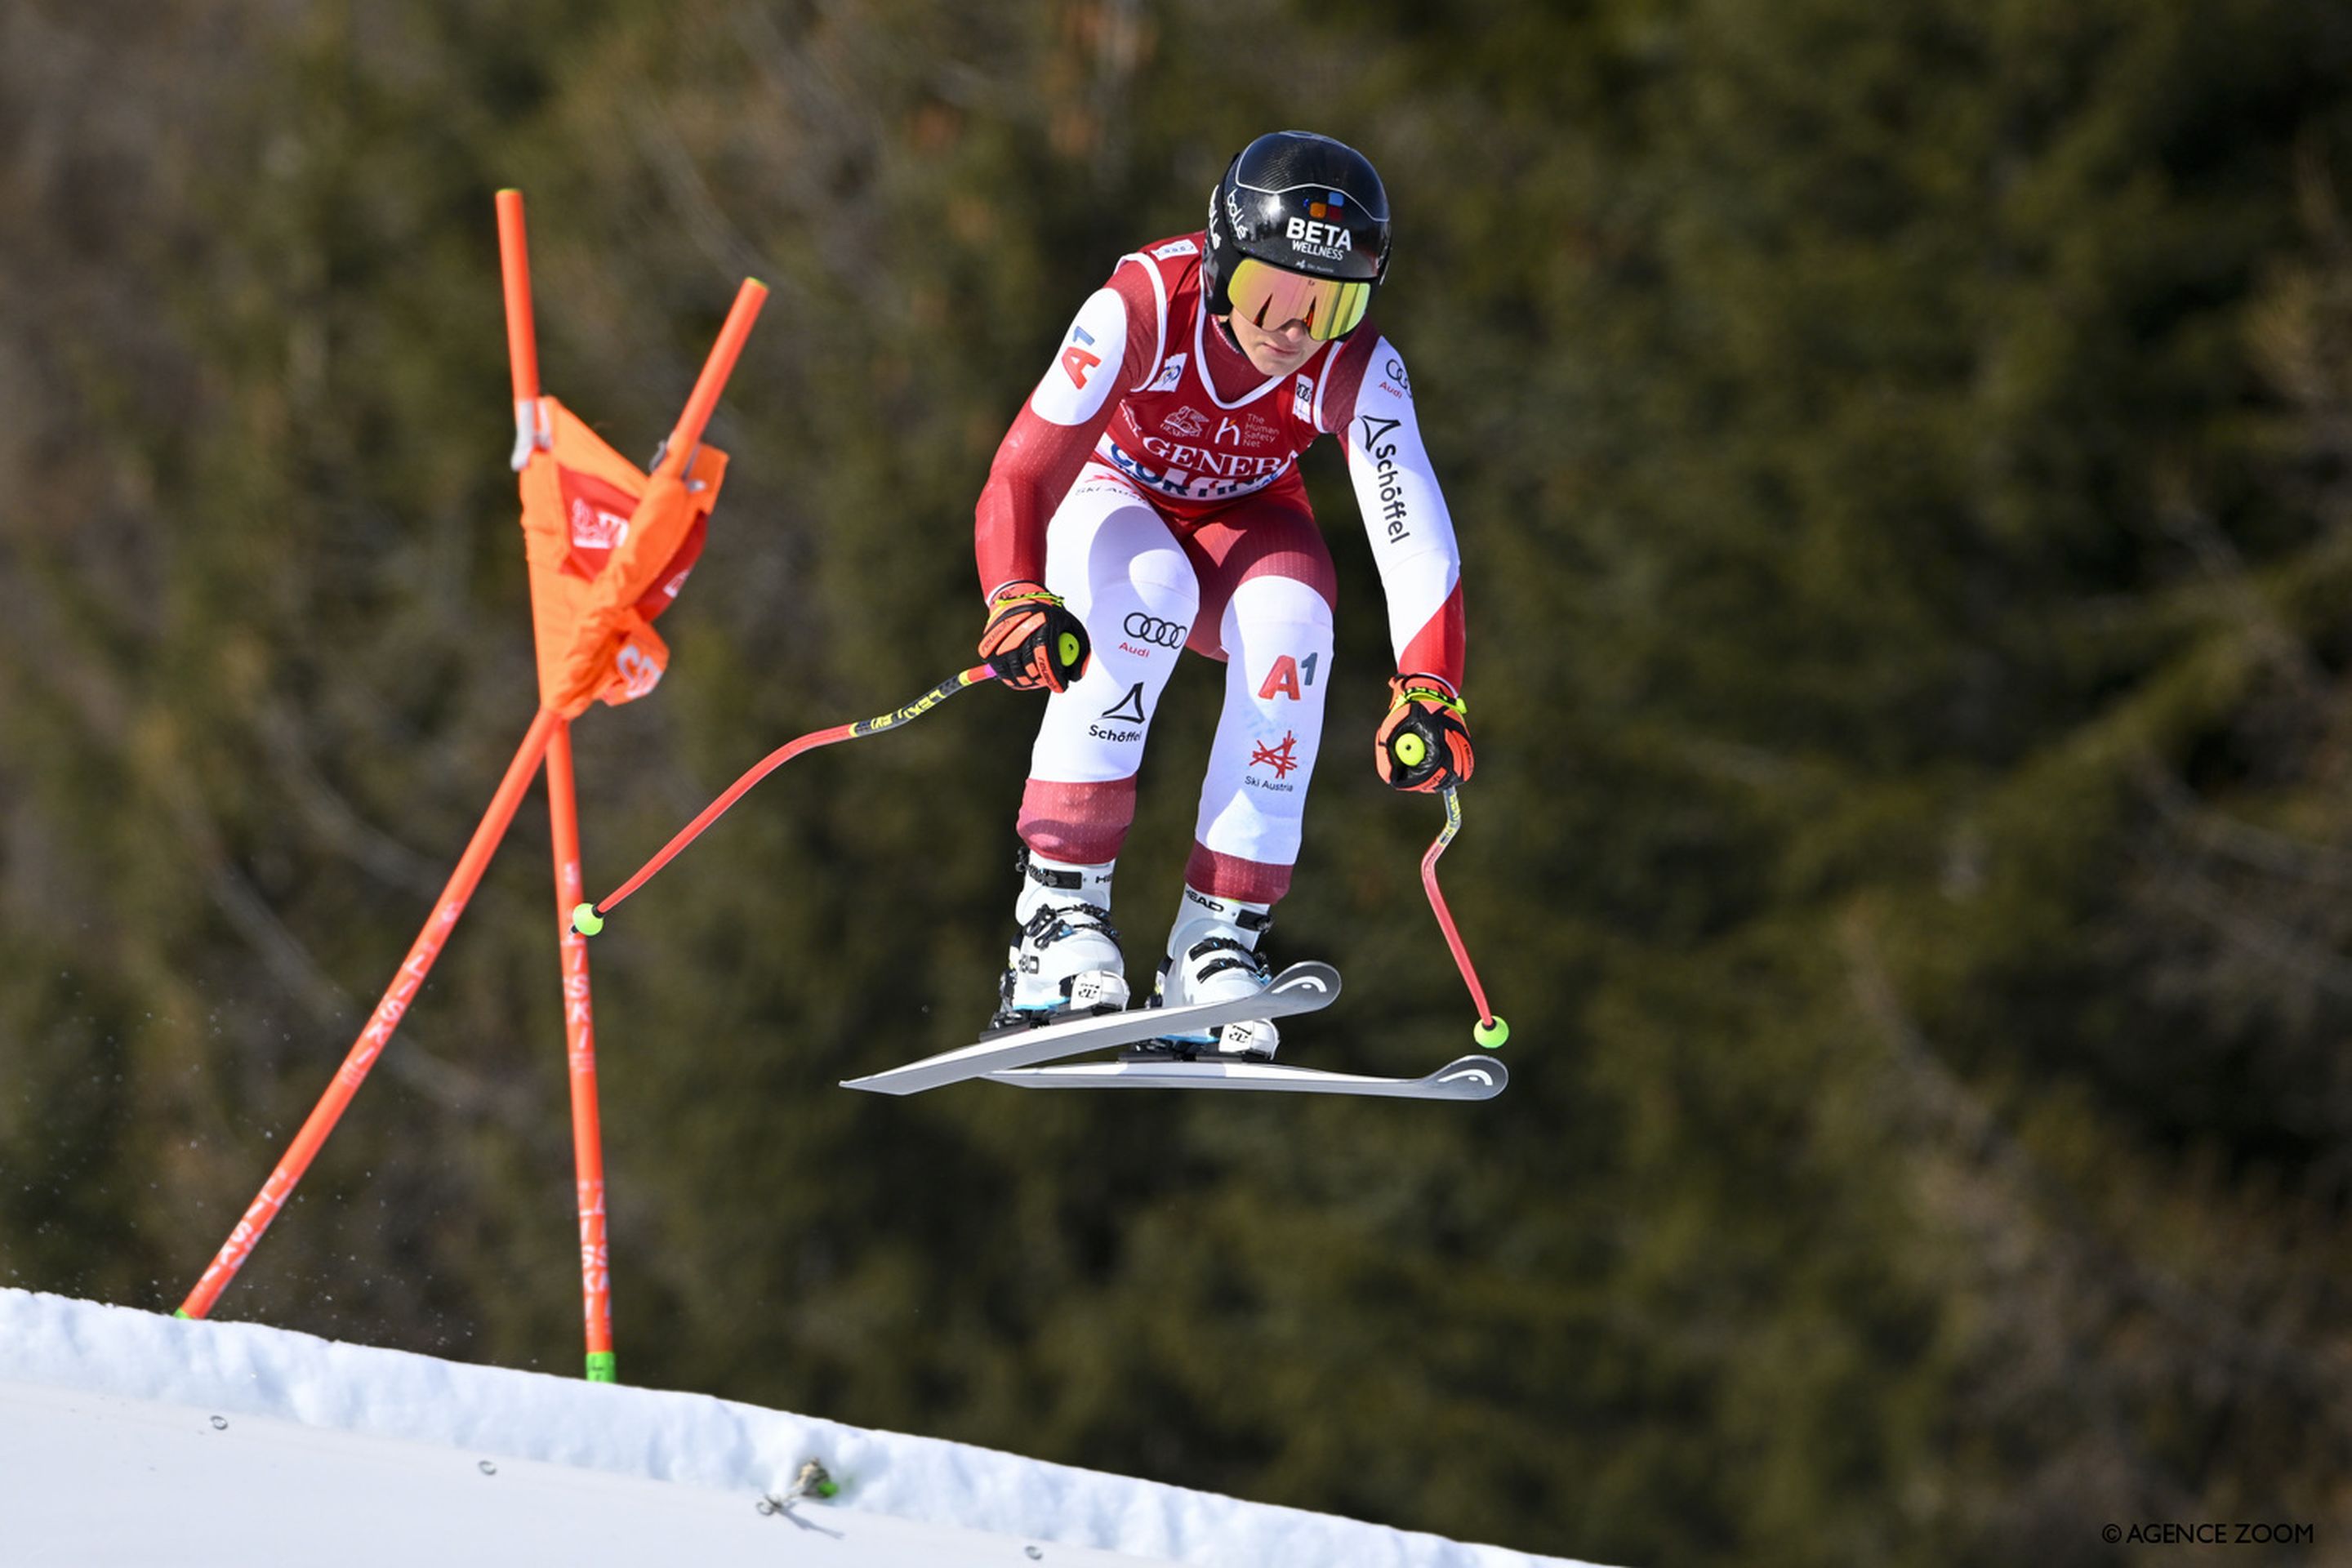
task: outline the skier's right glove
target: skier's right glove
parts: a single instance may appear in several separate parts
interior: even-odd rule
[[[1090,658],[1090,642],[1082,622],[1041,584],[1018,580],[1000,587],[991,598],[986,624],[977,649],[1003,684],[1014,689],[1063,691],[1084,673]]]
[[[1465,721],[1466,709],[1449,683],[1430,675],[1401,675],[1391,677],[1391,708],[1376,733],[1375,766],[1382,781],[1400,790],[1432,793],[1456,785],[1471,777],[1475,761]]]

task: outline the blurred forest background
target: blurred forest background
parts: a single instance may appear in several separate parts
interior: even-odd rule
[[[1635,1564],[2073,1564],[2116,1561],[2103,1522],[2241,1518],[2314,1523],[2318,1544],[2268,1560],[2352,1563],[2352,16],[2328,0],[1490,0],[1448,7],[1101,0],[981,8],[941,0],[11,0],[0,35],[0,1282],[170,1310],[194,1281],[330,1077],[454,862],[534,705],[491,193],[528,192],[546,384],[641,460],[672,420],[740,276],[775,288],[712,433],[735,458],[704,563],[663,627],[677,662],[656,697],[578,727],[588,885],[606,890],[744,766],[793,733],[886,710],[968,661],[979,621],[969,516],[994,446],[1076,304],[1136,242],[1192,228],[1232,152],[1266,128],[1326,130],[1375,160],[1398,215],[1382,321],[1405,351],[1464,545],[1478,771],[1445,874],[1511,1042],[1512,1090],[1484,1108],[952,1089],[906,1102],[839,1092],[835,1080],[962,1042],[987,1014],[1010,925],[1010,852],[1034,700],[988,689],[901,733],[794,763],[629,905],[593,947],[622,1376],[1522,1548]],[[576,1373],[578,1290],[547,827],[536,792],[404,1029],[221,1311],[341,1338]],[[1285,1043],[1304,1063],[1419,1072],[1466,1048],[1472,1014],[1416,884],[1436,806],[1383,790],[1368,763],[1387,658],[1377,583],[1336,452],[1308,460],[1344,584],[1328,746],[1277,954],[1337,961],[1349,993]],[[1154,952],[1177,896],[1217,673],[1190,660],[1158,729],[1118,894],[1132,955]]]

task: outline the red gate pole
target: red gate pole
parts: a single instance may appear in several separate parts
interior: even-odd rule
[[[560,715],[541,709],[527,732],[435,909],[332,1080],[265,1184],[178,1311],[179,1317],[205,1318],[289,1198],[389,1040],[441,952],[535,775]]]
[[[585,1376],[592,1382],[617,1382],[616,1362],[612,1326],[609,1252],[593,1013],[586,938],[572,928],[571,912],[583,898],[583,880],[572,761],[568,725],[558,722],[551,736],[546,757],[553,843],[555,892],[575,1158],[580,1250],[586,1350]]]

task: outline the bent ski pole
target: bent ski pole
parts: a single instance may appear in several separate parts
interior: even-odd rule
[[[1441,792],[1446,814],[1446,823],[1422,859],[1422,879],[1431,906],[1479,1013],[1480,1022],[1474,1026],[1474,1039],[1481,1047],[1497,1049],[1508,1039],[1508,1025],[1492,1011],[1439,886],[1436,876],[1436,862],[1460,829],[1462,817],[1455,787],[1448,786]]]
[[[992,666],[984,664],[962,670],[919,697],[888,713],[803,735],[779,748],[748,771],[690,822],[625,883],[594,905],[583,901],[572,910],[572,926],[584,935],[594,935],[603,928],[603,917],[632,895],[772,771],[806,752],[829,744],[866,736],[911,721],[965,688],[997,677]]]

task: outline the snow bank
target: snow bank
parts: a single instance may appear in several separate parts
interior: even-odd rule
[[[275,1509],[269,1494],[289,1488],[316,1502],[345,1487],[414,1497],[414,1505],[362,1535],[409,1564],[417,1547],[392,1526],[430,1527],[440,1543],[475,1542],[488,1562],[499,1530],[530,1531],[502,1561],[644,1562],[626,1542],[643,1536],[683,1546],[692,1520],[711,1529],[685,1561],[792,1561],[814,1546],[844,1568],[881,1568],[889,1563],[1093,1563],[1141,1560],[1207,1565],[1344,1564],[1350,1568],[1520,1568],[1556,1560],[1112,1476],[927,1438],[869,1431],[698,1395],[607,1385],[334,1342],[250,1323],[190,1321],[46,1295],[0,1289],[0,1472],[52,1531],[107,1521],[82,1539],[26,1540],[21,1513],[7,1532],[45,1563],[190,1559],[193,1520],[159,1511],[154,1528],[173,1531],[139,1546],[126,1500],[178,1488],[232,1489],[245,1510]],[[813,1458],[843,1486],[831,1503],[797,1505],[789,1519],[754,1508],[762,1495],[782,1492]],[[339,1563],[368,1563],[346,1532],[332,1552]],[[250,1539],[237,1561],[271,1561]],[[549,1535],[559,1514],[576,1542]],[[436,1548],[442,1565],[471,1559]]]

